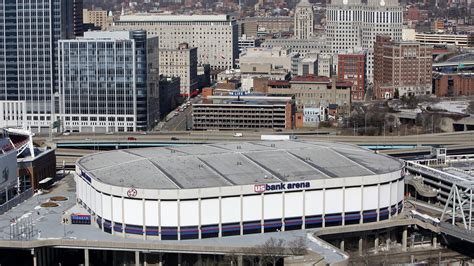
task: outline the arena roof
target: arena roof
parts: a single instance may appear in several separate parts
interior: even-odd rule
[[[401,169],[402,165],[400,161],[368,150],[354,145],[328,142],[311,142],[292,140],[294,141],[271,141],[233,142],[218,144],[206,144],[139,149],[109,151],[88,155],[78,160],[78,166],[93,178],[104,183],[117,186],[156,189],[180,189],[213,187],[307,180],[374,175],[392,172]]]

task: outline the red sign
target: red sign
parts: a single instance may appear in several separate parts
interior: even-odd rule
[[[266,185],[262,184],[264,185],[259,184],[261,185],[254,185],[254,191],[258,193],[262,193],[265,192],[266,188]]]
[[[137,191],[136,189],[132,188],[127,191],[127,196],[132,198],[136,197],[138,192]]]

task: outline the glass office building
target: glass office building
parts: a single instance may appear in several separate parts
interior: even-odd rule
[[[57,88],[57,47],[59,39],[73,38],[75,33],[68,33],[69,29],[73,29],[74,19],[66,15],[68,8],[74,7],[69,2],[79,2],[76,0],[0,0],[0,50],[0,101],[26,101],[26,125],[22,125],[36,132],[41,131],[47,132],[51,126],[55,107],[53,99]]]
[[[60,99],[60,115],[63,129],[75,132],[126,132],[143,131],[152,127],[154,119],[149,119],[148,110],[152,104],[158,104],[158,100],[151,102],[148,96],[158,98],[156,92],[151,91],[159,87],[149,85],[147,66],[147,57],[156,56],[158,48],[158,41],[156,37],[147,40],[146,31],[118,31],[116,32],[85,32],[84,37],[74,40],[60,40],[59,45],[59,77]],[[154,68],[151,60],[149,68]]]

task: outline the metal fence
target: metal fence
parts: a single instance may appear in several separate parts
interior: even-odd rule
[[[17,195],[8,201],[1,205],[0,206],[0,215],[3,214],[9,210],[13,207],[26,200],[33,196],[33,189],[31,188],[22,193]]]

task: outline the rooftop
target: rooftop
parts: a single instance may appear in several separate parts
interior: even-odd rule
[[[291,81],[292,83],[297,82],[314,82],[325,83],[329,83],[331,82],[330,78],[323,76],[308,75],[304,76],[298,76],[294,77]]]
[[[257,141],[216,144],[196,145],[110,151],[88,155],[79,160],[77,164],[93,178],[105,183],[118,186],[155,189],[181,189],[244,185],[259,183],[269,183],[287,181],[295,181],[362,176],[387,173],[401,169],[402,165],[398,160],[371,152],[357,146],[347,144],[326,142],[286,141]]]
[[[204,100],[202,104],[194,104],[194,106],[204,105],[209,104],[224,104],[245,105],[280,105],[288,103],[293,101],[293,97],[277,96],[267,96],[251,95],[233,96],[229,95],[219,96],[213,95],[215,96],[209,96]]]
[[[119,22],[210,22],[208,21],[214,22],[231,21],[230,16],[226,15],[175,15],[159,14],[161,15],[153,14],[140,14],[136,15],[125,15],[121,16]]]

